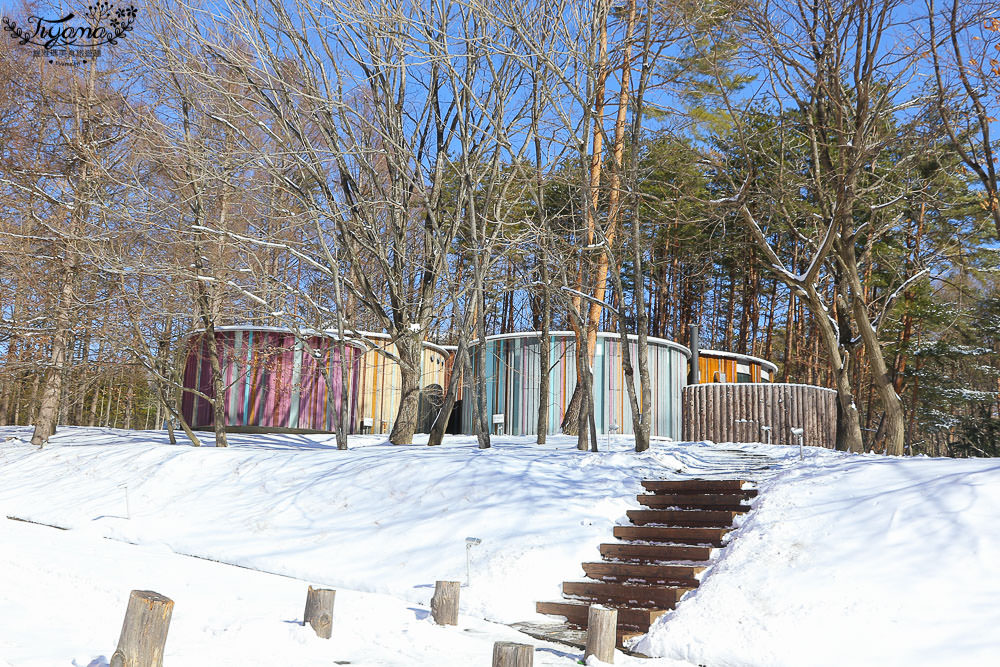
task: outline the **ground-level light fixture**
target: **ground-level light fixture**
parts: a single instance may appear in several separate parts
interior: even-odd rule
[[[799,441],[800,453],[800,461],[804,460],[803,449],[804,433],[804,429],[800,427],[791,427],[790,431],[792,435],[797,437]]]
[[[465,539],[467,559],[467,580],[466,585],[471,586],[471,550],[473,546],[477,546],[481,544],[482,540],[476,537],[468,537]]]
[[[607,445],[610,449],[611,438],[613,435],[617,435],[620,431],[621,427],[615,423],[611,423],[608,428],[608,434],[606,439]]]

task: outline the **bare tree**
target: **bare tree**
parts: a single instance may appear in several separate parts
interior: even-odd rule
[[[261,163],[317,223],[313,248],[302,250],[313,269],[339,281],[355,304],[390,334],[401,373],[401,401],[389,441],[408,445],[416,429],[423,341],[439,317],[437,307],[458,237],[477,244],[479,251],[472,256],[474,281],[483,279],[489,262],[481,243],[496,234],[494,214],[513,178],[505,173],[518,154],[510,139],[523,139],[523,132],[513,129],[524,112],[514,89],[520,83],[501,47],[501,34],[484,39],[491,27],[489,14],[458,2],[423,7],[404,3],[370,6],[344,0],[321,0],[297,3],[233,4],[217,19],[226,31],[207,29],[194,8],[164,8],[163,16],[200,28],[198,42],[246,92],[255,117],[260,117],[279,150],[260,155]],[[220,92],[226,83],[216,75],[203,83]],[[326,37],[316,40],[303,39],[303,26]],[[340,318],[346,313],[343,302],[327,311]],[[477,283],[473,291],[481,298],[482,286]]]
[[[935,106],[943,127],[963,162],[977,177],[984,190],[983,208],[991,214],[998,237],[1000,235],[1000,201],[998,197],[997,148],[991,133],[1000,96],[1000,23],[994,3],[974,1],[945,0],[941,13],[936,9],[934,0],[927,0],[927,17],[928,25],[927,46],[932,57],[936,98]]]
[[[885,414],[885,450],[893,455],[903,453],[903,407],[892,385],[860,267],[866,248],[897,222],[878,213],[907,192],[880,158],[906,126],[897,116],[920,102],[909,91],[918,56],[907,45],[910,18],[900,2],[854,1],[816,4],[801,0],[784,2],[750,5],[745,26],[750,67],[763,72],[764,81],[757,98],[780,109],[781,127],[767,129],[778,134],[779,154],[766,160],[782,184],[775,215],[813,249],[804,271],[790,271],[769,238],[760,210],[753,202],[755,193],[765,202],[767,195],[754,189],[752,172],[742,186],[735,183],[739,214],[771,270],[807,302],[818,325],[831,363],[843,418],[840,445],[855,452],[863,447],[856,406],[848,374],[849,350],[856,343],[850,327],[856,326]],[[752,150],[751,116],[727,97],[741,149]],[[800,197],[795,190],[808,193],[815,207],[811,220],[796,219],[788,203]],[[788,143],[802,141],[809,162],[805,165],[788,166]],[[821,274],[827,269],[833,280],[833,303],[819,289]],[[897,167],[916,158],[910,153],[896,158]],[[794,108],[785,112],[786,101]]]
[[[17,333],[39,339],[46,359],[36,376],[37,388],[32,391],[34,430],[31,443],[43,447],[69,409],[63,398],[71,394],[81,406],[82,394],[63,382],[73,361],[77,333],[86,328],[102,274],[94,259],[95,250],[108,236],[108,212],[114,205],[115,192],[111,175],[127,143],[127,134],[115,124],[123,109],[121,89],[128,85],[119,75],[119,60],[99,65],[94,62],[83,68],[52,66],[38,59],[39,66],[30,68],[7,63],[6,75],[22,74],[34,80],[32,86],[20,86],[21,111],[35,127],[31,158],[8,164],[0,177],[7,194],[20,204],[22,215],[19,225],[5,230],[5,241],[13,242],[34,265],[35,275],[30,278],[30,288],[45,296],[35,320]],[[16,61],[30,56],[22,50],[4,54]],[[89,351],[84,350],[80,361],[85,363]]]

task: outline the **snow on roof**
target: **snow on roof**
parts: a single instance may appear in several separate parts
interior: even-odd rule
[[[763,367],[771,372],[777,372],[777,366],[771,362],[761,358],[749,355],[724,351],[707,349],[699,349],[699,356],[717,357],[729,359],[733,359],[739,361],[748,361],[754,363]]]
[[[768,382],[752,383],[748,382],[732,383],[724,383],[727,384],[737,384],[741,387],[759,385],[763,387],[802,387],[826,391],[836,393],[836,389],[803,383],[782,383]],[[694,385],[686,385],[685,389],[689,388],[710,387],[721,383],[707,382]]]
[[[258,325],[228,325],[215,327],[215,331],[244,331],[282,333],[286,334],[336,338],[339,333],[336,329],[319,330],[308,328],[302,328],[297,331],[290,328]],[[364,339],[375,339],[391,341],[391,336],[385,333],[349,330],[345,333],[356,338],[345,340],[349,344],[359,346],[368,341]],[[423,346],[434,350],[446,356],[449,348],[427,341],[423,341]],[[196,334],[204,332],[204,329],[196,329],[182,336],[182,338],[190,338]]]
[[[529,331],[525,332],[521,332],[491,335],[486,337],[486,341],[520,338],[532,338],[541,336],[543,332],[535,331]],[[688,348],[676,342],[661,338],[648,336],[647,341],[654,344],[661,345],[674,348],[683,353],[690,358],[691,352]],[[575,332],[569,331],[551,331],[549,336],[556,337],[567,337],[576,336]],[[620,334],[616,332],[597,332],[597,337],[602,338],[620,338]],[[638,338],[636,334],[628,334],[629,340],[634,341]],[[470,346],[479,343],[478,339],[471,341]]]

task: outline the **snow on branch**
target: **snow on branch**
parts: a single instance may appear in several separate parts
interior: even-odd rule
[[[617,317],[620,317],[619,311],[614,307],[605,301],[597,299],[580,291],[576,290],[564,285],[560,289],[578,296],[591,302],[596,303],[607,309]]]

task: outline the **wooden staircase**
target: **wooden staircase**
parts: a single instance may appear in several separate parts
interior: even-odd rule
[[[684,594],[698,586],[700,573],[706,569],[713,548],[720,547],[736,516],[750,509],[748,502],[758,494],[755,490],[743,488],[749,483],[743,480],[642,481],[645,492],[636,498],[646,509],[627,511],[632,525],[614,526],[614,536],[620,541],[599,545],[602,561],[582,564],[588,580],[563,583],[563,601],[535,603],[538,613],[565,617],[569,627],[586,628],[589,606],[595,603],[618,609],[618,643],[645,633],[656,619],[676,606]]]

